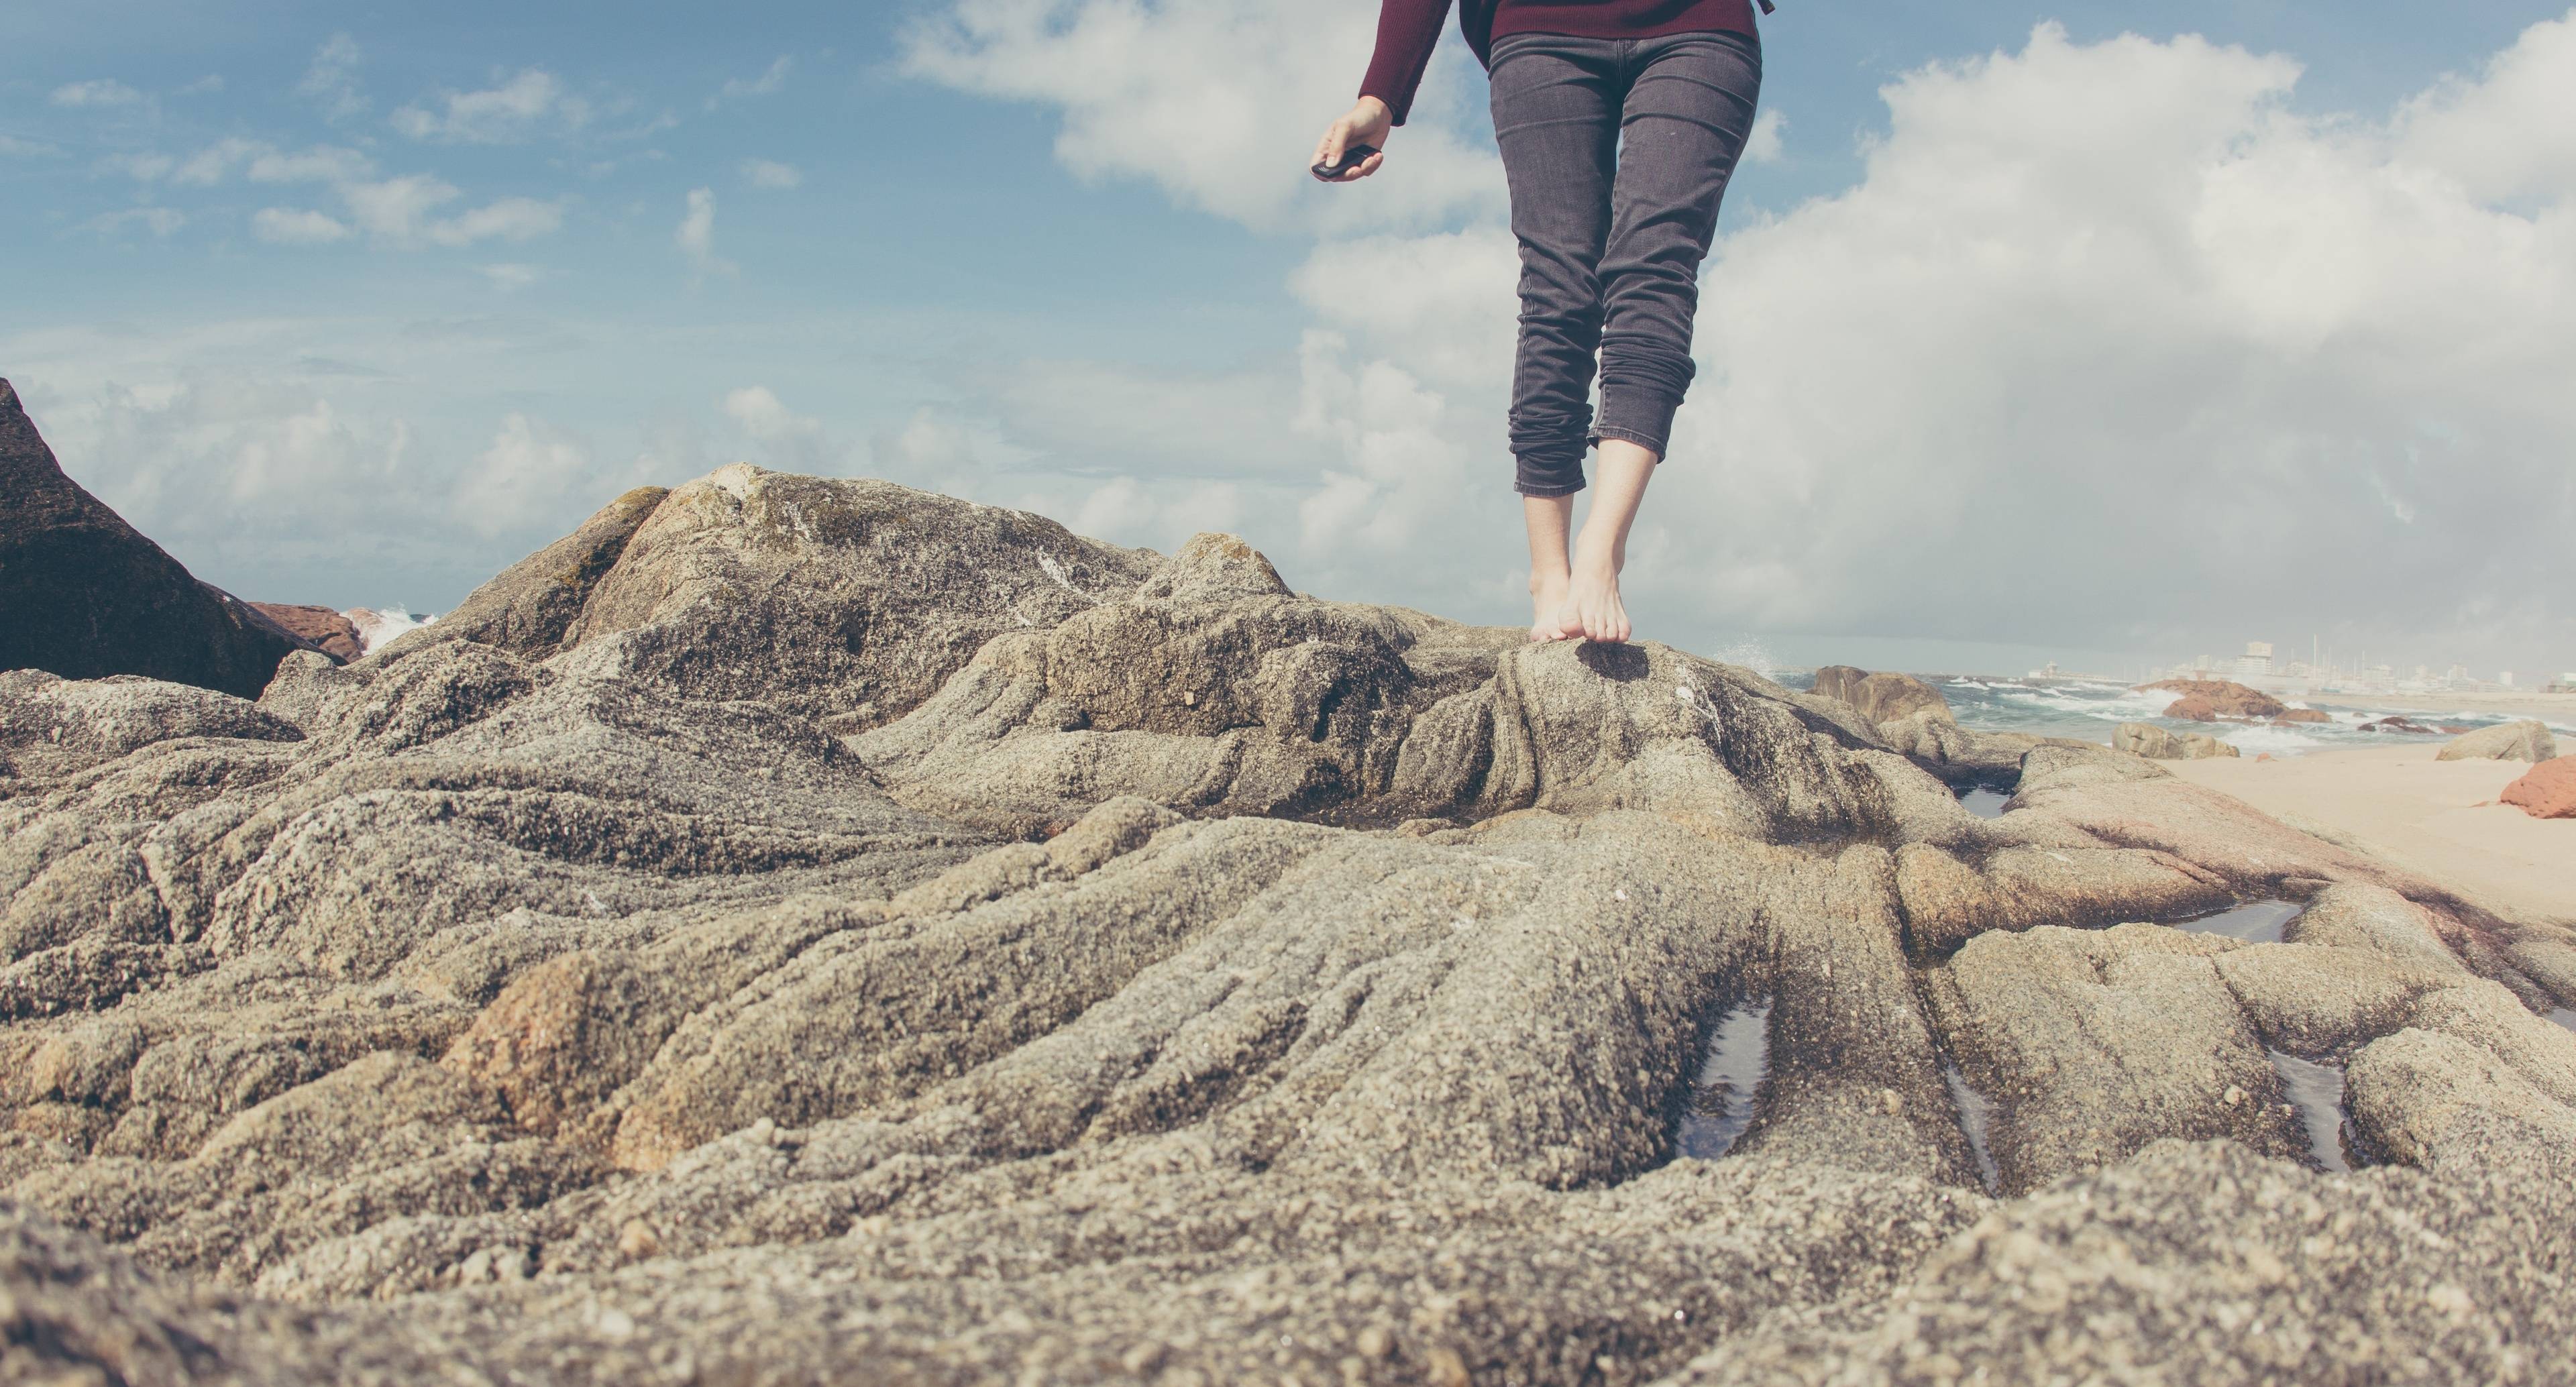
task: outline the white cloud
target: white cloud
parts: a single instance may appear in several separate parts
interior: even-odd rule
[[[139,227],[157,237],[166,238],[181,228],[187,220],[183,213],[165,207],[140,207],[99,215],[82,224],[84,228],[104,236],[114,236]]]
[[[783,89],[793,63],[791,55],[780,55],[756,78],[726,80],[717,96],[708,98],[707,108],[711,110],[725,100],[772,95]]]
[[[270,148],[266,145],[234,137],[229,137],[202,150],[179,165],[172,176],[174,182],[186,185],[209,186],[220,182],[233,170]]]
[[[1148,8],[1126,0],[958,0],[943,15],[916,24],[905,36],[905,64],[912,73],[970,92],[1058,107],[1063,117],[1056,153],[1067,166],[1083,176],[1152,178],[1180,202],[1259,228],[1415,223],[1460,209],[1497,210],[1502,183],[1487,131],[1441,113],[1461,111],[1483,87],[1471,61],[1453,55],[1435,65],[1412,121],[1391,139],[1383,172],[1359,185],[1328,187],[1301,176],[1318,134],[1349,106],[1359,58],[1371,49],[1375,8],[1349,3],[1320,8],[1309,0],[1230,0]]]
[[[0,157],[58,157],[63,151],[52,145],[23,139],[0,133]]]
[[[326,244],[344,239],[351,233],[348,226],[327,214],[307,209],[265,208],[252,217],[252,231],[258,239],[275,244],[294,245]]]
[[[349,33],[335,33],[318,48],[296,90],[298,94],[316,101],[327,119],[334,121],[345,120],[363,111],[367,104],[357,82],[357,71],[362,56],[359,47]]]
[[[2443,171],[2459,179],[2472,196],[2489,200],[2563,196],[2576,182],[2576,12],[2567,17],[2530,26],[2510,48],[2493,58],[2476,80],[2452,76],[2404,107],[2398,123],[2402,159]]]
[[[2043,25],[2019,51],[1912,71],[1887,86],[1888,127],[1867,139],[1860,182],[1766,221],[1729,220],[1705,280],[1696,352],[1701,371],[1632,546],[1631,585],[1650,618],[1682,631],[1902,632],[1933,639],[2143,645],[2270,622],[2425,635],[2494,648],[2576,643],[2576,621],[2549,596],[2576,589],[2576,500],[2563,471],[2576,435],[2576,161],[2576,18],[2537,25],[2483,70],[2375,117],[2294,108],[2297,63],[2187,38],[2079,44]],[[1078,171],[1153,175],[1179,200],[1253,223],[1331,230],[1290,283],[1316,319],[1296,367],[1271,372],[1267,393],[1299,399],[1296,435],[1329,460],[1283,498],[1300,523],[1284,536],[1272,497],[1246,512],[1305,582],[1453,609],[1519,560],[1502,420],[1513,346],[1512,245],[1493,203],[1457,198],[1465,230],[1351,236],[1253,185],[1270,177],[1234,124],[1287,120],[1294,78],[1257,77],[1210,103],[1207,128],[1167,117],[1197,73],[1235,74],[1208,36],[1274,35],[1283,71],[1306,62],[1271,0],[1154,9],[1086,0],[963,0],[911,41],[914,70],[963,87],[1061,108],[1060,158]],[[1175,488],[1103,490],[1103,515]],[[1072,451],[1094,436],[1049,426],[1031,441]],[[1338,82],[1366,34],[1333,37]]]
[[[410,175],[388,180],[342,184],[339,190],[357,226],[382,243],[398,247],[436,246],[459,247],[490,239],[524,240],[555,231],[562,223],[561,205],[522,197],[504,198],[448,218],[435,218],[430,214],[462,196],[458,188],[429,175]]]
[[[479,455],[458,483],[452,501],[453,513],[466,527],[487,538],[540,525],[579,492],[590,490],[594,470],[588,451],[574,437],[517,411],[507,416],[489,448]]]
[[[318,145],[299,153],[264,150],[249,163],[247,175],[252,182],[275,183],[315,181],[342,182],[363,178],[373,172],[373,162],[358,151],[340,147]]]
[[[674,240],[701,274],[712,272],[730,274],[737,268],[716,255],[714,236],[715,199],[711,189],[699,188],[688,193],[686,213],[674,233]]]
[[[1785,132],[1788,124],[1786,113],[1776,106],[1766,106],[1758,114],[1741,157],[1747,162],[1756,164],[1775,163],[1783,157]]]
[[[801,171],[791,165],[766,159],[747,159],[740,166],[740,172],[745,181],[757,188],[776,190],[793,189],[801,185],[803,178]]]
[[[175,94],[183,96],[219,94],[225,90],[225,79],[218,74],[208,74],[177,89]]]
[[[507,143],[527,138],[549,123],[576,129],[587,122],[591,113],[588,102],[567,94],[557,78],[542,69],[528,68],[495,87],[479,91],[442,93],[437,111],[414,105],[397,109],[391,119],[396,131],[415,139],[465,143]]]
[[[156,181],[169,175],[179,162],[170,155],[148,152],[129,152],[110,155],[101,160],[99,166],[102,170],[125,175],[141,182]]]
[[[139,103],[144,99],[141,92],[121,82],[110,79],[100,79],[65,84],[55,88],[50,95],[51,104],[71,108],[92,108],[121,106]]]
[[[495,287],[505,291],[513,291],[531,286],[545,276],[539,267],[518,263],[495,263],[481,266],[480,271]]]

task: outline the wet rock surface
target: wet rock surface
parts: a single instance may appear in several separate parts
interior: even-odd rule
[[[1543,646],[1416,612],[1303,598],[1240,539],[1202,535],[1166,559],[1082,540],[1041,519],[891,488],[729,469],[667,493],[631,493],[440,621],[344,669],[317,653],[287,660],[256,702],[152,681],[0,676],[0,1296],[12,1375],[34,1380],[724,1382],[967,1382],[1959,1381],[1974,1363],[2009,1381],[2544,1380],[2576,1345],[2567,1284],[2576,1037],[2538,1014],[2576,1003],[2576,944],[2561,927],[2502,918],[2101,746],[1951,739],[1929,706],[1886,719],[1666,647]],[[1719,1106],[1723,1144],[1691,1127],[1714,1032],[1742,1043],[1751,1016],[1763,1056]],[[2320,1169],[2318,1089],[2284,1060],[2341,1073],[2355,1171]],[[2267,900],[2303,909],[2252,941],[2165,924]],[[1983,777],[2013,791],[2001,817],[1971,815],[1948,786]]]

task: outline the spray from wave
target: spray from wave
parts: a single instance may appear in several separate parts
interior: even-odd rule
[[[383,645],[410,631],[435,622],[436,614],[414,614],[397,605],[383,609],[356,608],[345,613],[357,630],[363,653],[371,654]]]

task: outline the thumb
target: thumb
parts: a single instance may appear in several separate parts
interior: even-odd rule
[[[1331,167],[1339,164],[1347,147],[1349,131],[1346,122],[1338,120],[1328,129],[1319,152],[1318,163]]]

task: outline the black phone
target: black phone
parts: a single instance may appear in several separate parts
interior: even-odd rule
[[[1340,162],[1336,164],[1317,163],[1310,168],[1313,176],[1322,181],[1333,181],[1379,151],[1374,145],[1356,144],[1346,148]]]

